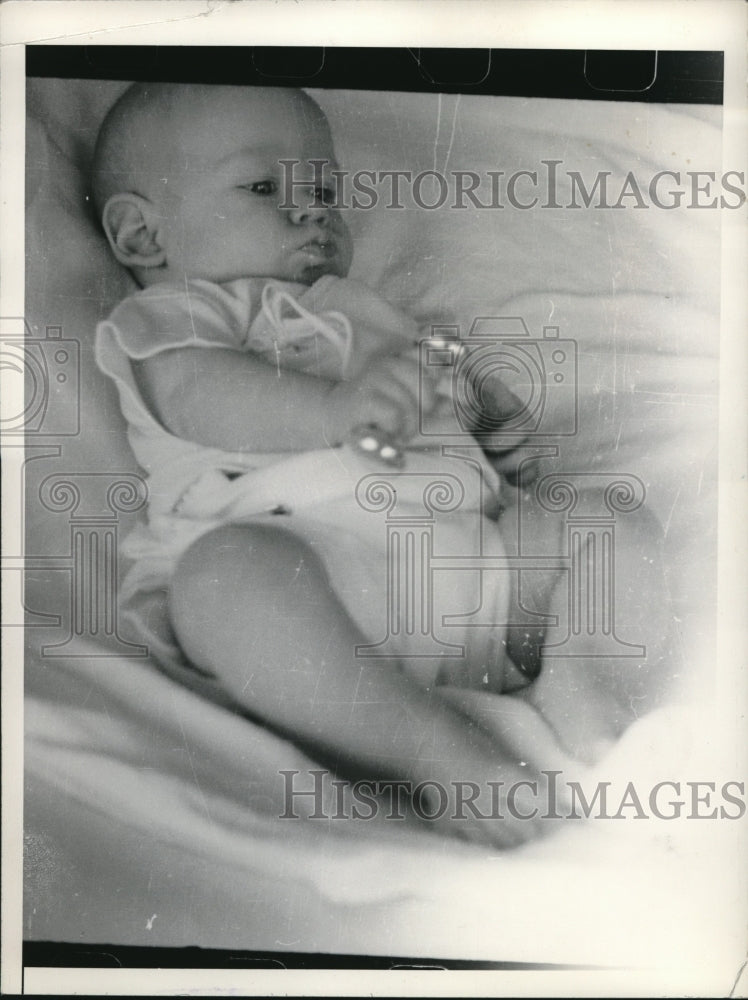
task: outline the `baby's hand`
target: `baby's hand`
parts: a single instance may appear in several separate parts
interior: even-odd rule
[[[389,329],[368,328],[365,323],[357,322],[354,328],[354,338],[352,351],[346,370],[345,378],[354,379],[363,375],[380,360],[390,357],[406,355],[414,352],[415,342],[412,337],[413,331],[409,327],[401,330],[396,328]]]
[[[406,441],[416,434],[419,424],[419,413],[429,413],[435,405],[435,390],[429,381],[419,379],[419,364],[414,358],[381,358],[372,364],[366,372],[355,379],[337,384],[330,392],[327,401],[326,435],[331,444],[343,444],[360,425],[375,425],[396,440]]]

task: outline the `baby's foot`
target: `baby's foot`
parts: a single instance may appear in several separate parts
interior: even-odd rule
[[[513,848],[537,838],[545,832],[547,825],[542,818],[548,814],[546,780],[535,780],[532,773],[508,761],[474,760],[461,766],[454,762],[437,762],[427,770],[429,775],[414,786],[413,809],[424,823],[435,830],[474,843],[501,849]]]

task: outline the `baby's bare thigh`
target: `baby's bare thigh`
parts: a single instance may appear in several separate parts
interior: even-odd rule
[[[209,663],[220,657],[222,646],[237,630],[237,623],[245,629],[248,641],[261,630],[288,626],[299,617],[293,614],[294,604],[304,590],[304,601],[308,611],[309,588],[303,588],[305,569],[316,568],[317,561],[313,552],[302,540],[276,527],[271,520],[259,519],[253,523],[220,527],[201,536],[179,559],[173,575],[170,590],[170,614],[173,627],[185,652],[195,663]]]
[[[478,512],[466,517],[444,517],[435,524],[410,522],[400,527],[369,519],[363,531],[360,508],[354,519],[313,511],[289,517],[264,516],[250,523],[221,527],[199,538],[180,559],[173,577],[170,598],[171,621],[183,648],[194,662],[215,661],[238,619],[243,624],[248,641],[274,627],[293,628],[295,622],[316,614],[333,627],[341,617],[349,618],[361,632],[362,642],[349,652],[360,664],[367,659],[396,661],[412,678],[427,687],[437,682],[502,690],[503,637],[508,575],[500,572],[484,574],[468,565],[480,552],[479,536],[484,533],[483,550],[493,557],[503,552],[498,527],[487,519],[478,531]]]

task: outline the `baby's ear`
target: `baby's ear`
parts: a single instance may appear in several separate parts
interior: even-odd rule
[[[159,221],[153,204],[141,196],[131,193],[120,193],[112,196],[105,205],[102,216],[102,224],[113,253],[119,262],[128,268],[139,267],[149,268],[163,265],[165,261],[165,249],[161,246]]]

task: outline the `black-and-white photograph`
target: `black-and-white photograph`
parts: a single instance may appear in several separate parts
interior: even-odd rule
[[[115,992],[127,969],[153,969],[149,993],[165,970],[182,970],[174,992],[304,993],[320,971],[399,978],[352,980],[367,992],[431,990],[434,970],[492,976],[453,989],[556,996],[581,988],[633,995],[731,995],[745,954],[744,679],[736,683],[741,579],[726,589],[724,571],[746,533],[724,534],[743,457],[720,442],[745,436],[745,412],[727,413],[725,247],[745,220],[746,164],[725,158],[727,53],[713,45],[506,45],[498,27],[477,44],[268,44],[244,36],[175,44],[162,24],[159,44],[102,43],[94,36],[25,46],[23,308],[1,310],[3,377],[8,389],[3,417],[4,505],[19,538],[4,544],[5,632],[24,642],[23,942],[24,992]]]

